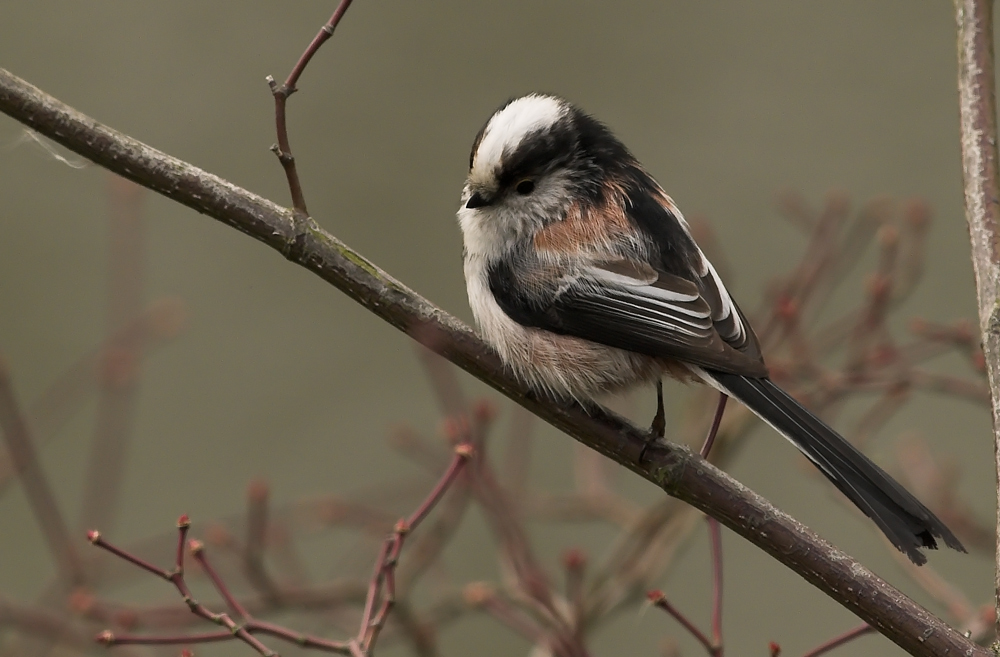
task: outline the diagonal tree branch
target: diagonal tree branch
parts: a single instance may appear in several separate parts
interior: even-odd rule
[[[991,395],[996,469],[1000,478],[1000,233],[1000,164],[998,160],[994,54],[993,47],[993,0],[955,0],[958,32],[958,80],[962,157],[965,204],[977,290],[979,315],[985,361]],[[997,635],[1000,640],[1000,541],[997,541],[995,590],[996,588]],[[997,531],[1000,537],[1000,484],[998,484]]]
[[[665,492],[711,515],[797,573],[913,655],[963,655],[988,657],[991,652],[971,642],[881,579],[751,491],[686,448],[668,443],[651,446],[641,464],[637,458],[647,443],[648,434],[605,409],[539,399],[505,372],[497,356],[466,326],[415,293],[318,226],[311,218],[300,218],[284,208],[100,124],[0,68],[0,110],[29,127],[102,166],[245,233],[282,253],[285,257],[315,273],[379,316],[568,434],[662,488]]]

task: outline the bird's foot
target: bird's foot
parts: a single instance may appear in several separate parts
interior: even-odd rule
[[[654,442],[665,437],[665,414],[662,390],[662,381],[658,380],[656,385],[657,393],[657,410],[650,427],[650,436],[641,451],[638,460],[641,463],[644,459],[648,447]]]

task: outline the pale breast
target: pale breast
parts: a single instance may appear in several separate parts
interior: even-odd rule
[[[491,344],[515,375],[534,389],[558,397],[590,399],[599,394],[654,380],[660,375],[673,369],[669,364],[650,357],[577,338],[520,325],[504,313],[489,290],[483,258],[468,256],[464,264],[470,305],[484,339]]]

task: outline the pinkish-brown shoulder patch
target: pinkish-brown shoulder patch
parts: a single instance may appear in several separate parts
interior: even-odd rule
[[[599,206],[585,209],[578,203],[571,204],[564,219],[541,230],[534,236],[534,244],[537,249],[559,253],[584,251],[591,252],[599,252],[607,250],[605,245],[615,242],[633,230],[625,212],[622,193],[611,193],[607,202]]]

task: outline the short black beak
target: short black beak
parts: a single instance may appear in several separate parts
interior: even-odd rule
[[[467,202],[465,206],[468,209],[473,209],[490,205],[490,201],[488,200],[478,192],[474,192]]]

